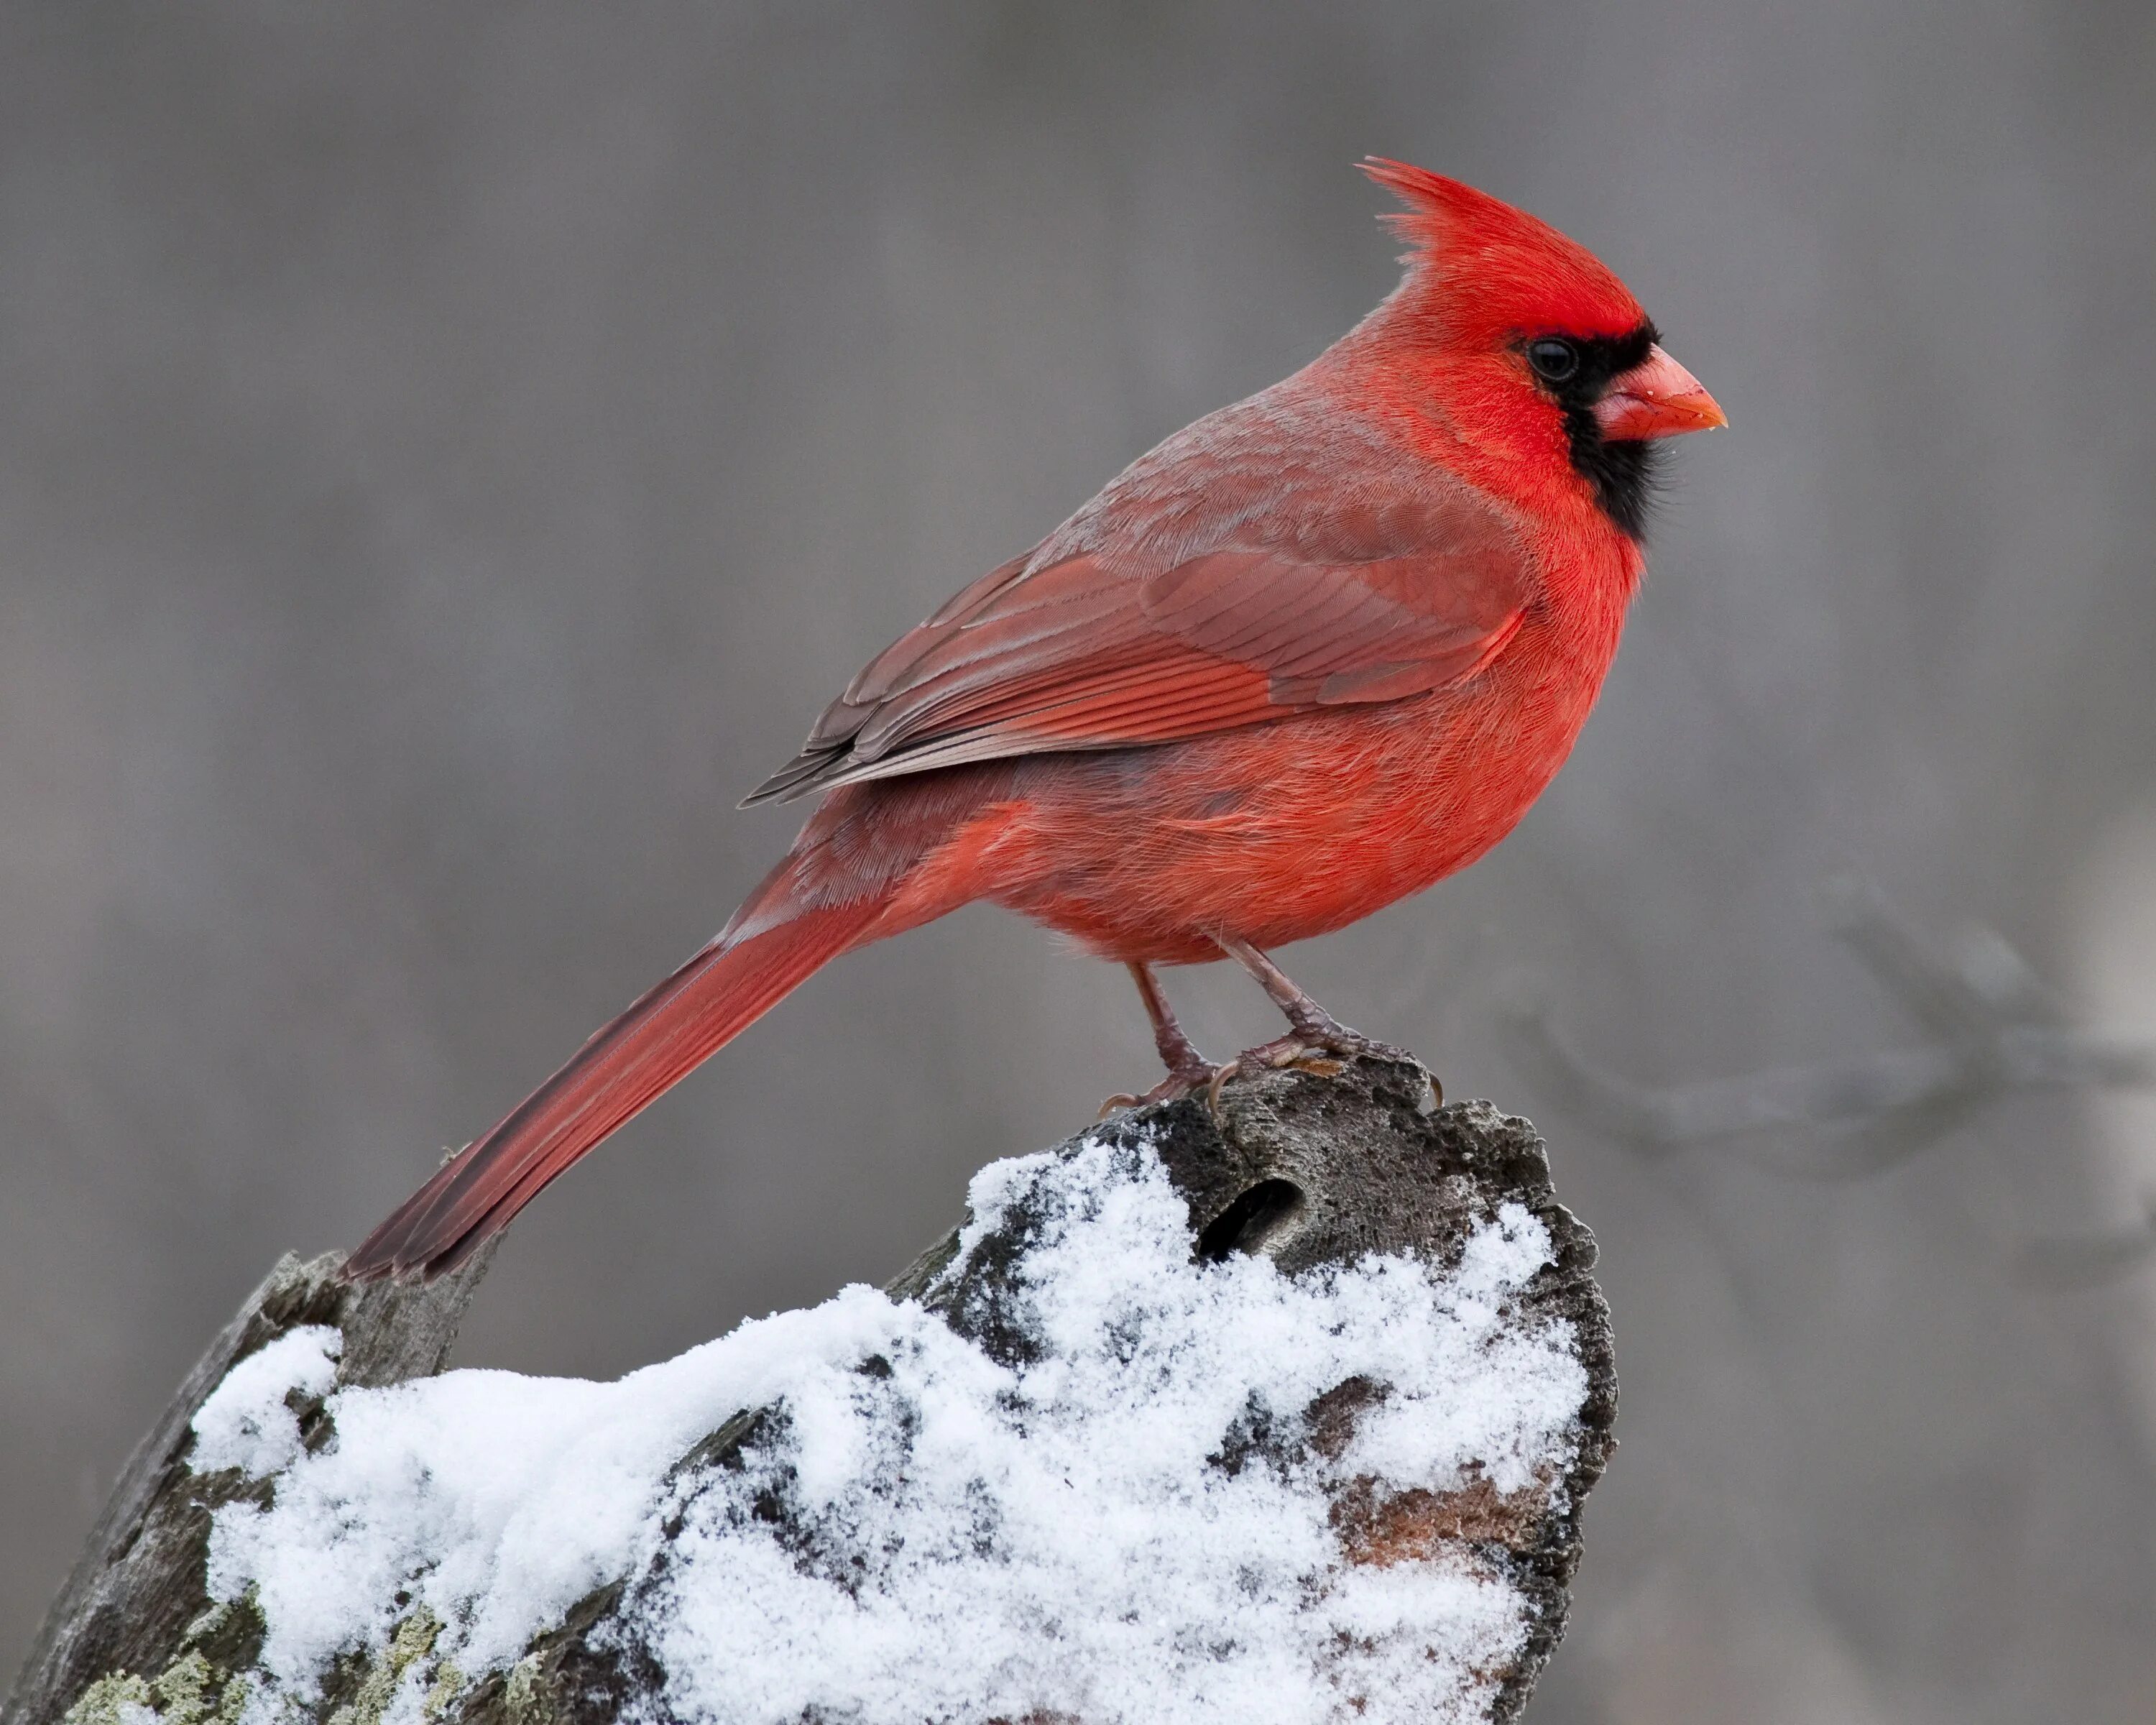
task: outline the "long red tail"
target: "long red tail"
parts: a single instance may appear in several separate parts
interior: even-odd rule
[[[593,1035],[572,1058],[490,1131],[448,1163],[385,1220],[348,1259],[343,1274],[352,1281],[414,1274],[429,1278],[454,1267],[510,1221],[543,1187],[737,1034],[829,960],[863,940],[887,901],[880,895],[811,909],[736,943],[709,946]]]

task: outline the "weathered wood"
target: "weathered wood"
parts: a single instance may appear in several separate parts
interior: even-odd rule
[[[1290,1273],[1377,1254],[1413,1253],[1447,1268],[1502,1204],[1522,1204],[1548,1227],[1558,1255],[1527,1289],[1528,1317],[1567,1322],[1590,1386],[1567,1478],[1508,1501],[1482,1481],[1443,1494],[1358,1480],[1332,1502],[1332,1522],[1347,1562],[1386,1564],[1464,1559],[1501,1574],[1529,1600],[1527,1645],[1503,1676],[1491,1719],[1515,1719],[1562,1630],[1579,1546],[1578,1512],[1612,1445],[1615,1388],[1606,1308],[1592,1278],[1593,1238],[1554,1199],[1543,1149],[1529,1126],[1478,1102],[1439,1107],[1419,1068],[1364,1060],[1337,1075],[1271,1072],[1228,1087],[1217,1118],[1196,1100],[1124,1114],[1092,1132],[1147,1135],[1189,1209],[1194,1250],[1202,1256],[1260,1252]],[[330,1281],[334,1256],[302,1266],[287,1258],[188,1379],[123,1479],[0,1724],[119,1724],[123,1701],[155,1707],[167,1725],[208,1725],[259,1651],[261,1625],[242,1606],[209,1610],[202,1566],[212,1512],[249,1488],[234,1475],[192,1476],[185,1463],[192,1414],[234,1363],[297,1324],[335,1322],[346,1332],[345,1381],[383,1383],[439,1369],[477,1269],[437,1288],[350,1291]],[[638,1632],[634,1604],[664,1579],[670,1553],[662,1549],[649,1570],[594,1589],[507,1671],[437,1686],[429,1716],[480,1725],[588,1725],[660,1701],[665,1675]],[[962,1335],[1007,1362],[1029,1344],[1010,1322],[1007,1272],[1024,1245],[1022,1224],[1006,1219],[953,1277],[942,1277],[958,1245],[955,1230],[888,1286],[895,1297],[919,1297]],[[316,1719],[367,1725],[415,1663],[429,1660],[435,1626],[415,1615],[379,1656],[346,1660],[325,1684]],[[1318,1398],[1295,1431],[1250,1433],[1248,1452],[1342,1454],[1361,1411],[1382,1399],[1383,1388],[1356,1378]],[[765,1408],[737,1414],[680,1459],[669,1481],[689,1496],[732,1465],[778,1414]]]
[[[466,1307],[492,1255],[490,1250],[454,1276],[431,1286],[351,1287],[336,1279],[342,1253],[305,1260],[286,1254],[189,1373],[157,1423],[130,1458],[75,1568],[51,1609],[3,1711],[0,1725],[40,1725],[59,1719],[100,1685],[135,1675],[148,1698],[146,1674],[172,1673],[192,1652],[218,1671],[245,1670],[259,1646],[259,1628],[242,1612],[212,1610],[203,1573],[213,1513],[250,1488],[234,1473],[196,1476],[186,1464],[193,1415],[234,1364],[296,1327],[335,1325],[343,1335],[339,1384],[387,1384],[443,1369]],[[113,1704],[132,1697],[133,1685],[110,1695]]]

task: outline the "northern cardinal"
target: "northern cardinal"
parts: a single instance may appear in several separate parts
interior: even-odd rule
[[[459,1263],[559,1174],[837,955],[986,898],[1035,919],[1132,970],[1169,1076],[1153,1097],[1217,1085],[1240,1066],[1388,1050],[1336,1022],[1273,965],[1264,949],[1337,929],[1474,862],[1505,836],[1558,770],[1599,692],[1645,565],[1640,540],[1661,439],[1727,423],[1612,271],[1542,221],[1460,182],[1390,160],[1363,165],[1404,208],[1385,218],[1412,245],[1399,287],[1354,329],[1286,380],[1199,420],[1140,458],[1033,549],[981,578],[872,660],[819,718],[799,754],[746,799],[823,798],[791,848],[715,939],[596,1034],[540,1088],[397,1209],[347,1261],[349,1278],[436,1274]],[[1288,1018],[1289,1034],[1219,1069],[1200,1055],[1171,1016],[1152,968],[1226,957],[1250,970]]]

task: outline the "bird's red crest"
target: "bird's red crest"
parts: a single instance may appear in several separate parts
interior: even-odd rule
[[[1409,283],[1432,290],[1430,310],[1471,337],[1530,326],[1545,326],[1584,335],[1626,335],[1640,326],[1645,316],[1623,283],[1593,254],[1542,220],[1465,183],[1404,162],[1373,157],[1360,164],[1366,175],[1399,197],[1405,208],[1380,218],[1411,244]]]

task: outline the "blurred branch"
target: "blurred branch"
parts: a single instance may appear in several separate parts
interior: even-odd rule
[[[2143,1215],[2136,1224],[2109,1232],[2027,1241],[2016,1252],[2014,1268],[2020,1279],[2033,1285],[2063,1291],[2102,1286],[2156,1260],[2156,1195],[2144,1200]]]
[[[1944,957],[1933,954],[1868,888],[1844,880],[1830,887],[1831,928],[1928,1037],[1925,1042],[1844,1061],[1785,1067],[1692,1084],[1653,1086],[1599,1068],[1578,1055],[1558,1033],[1541,1002],[1524,998],[1507,1013],[1507,1040],[1515,1055],[1561,1104],[1589,1118],[1635,1153],[1650,1158],[1800,1127],[1814,1136],[1799,1157],[1753,1152],[1751,1158],[1790,1174],[1845,1178],[1873,1173],[1912,1156],[1986,1105],[2015,1091],[2156,1088],[2156,1045],[2071,1024],[2020,957],[1994,932],[1975,931]],[[2033,1276],[2054,1281],[2076,1275],[2101,1278],[2156,1255],[2156,1207],[2145,1224],[2127,1235],[2032,1245],[2023,1254]]]

